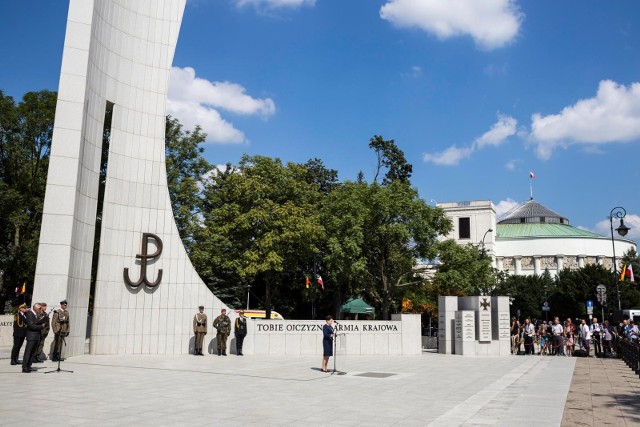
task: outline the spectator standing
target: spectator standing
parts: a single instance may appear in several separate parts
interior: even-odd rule
[[[531,322],[529,318],[526,318],[523,327],[523,332],[525,351],[525,355],[534,354],[534,349],[533,344],[535,333],[535,327]]]
[[[552,327],[553,341],[553,354],[557,356],[564,355],[563,347],[563,335],[564,331],[563,327],[560,323],[559,317],[554,317],[554,323]]]
[[[574,330],[569,320],[567,320],[564,327],[565,349],[565,355],[569,357],[573,356],[573,352],[575,347],[575,335]]]
[[[590,352],[591,332],[589,327],[586,323],[586,319],[582,319],[581,321],[581,325],[580,329],[582,340],[582,344],[585,349],[588,358],[590,354]]]
[[[594,355],[596,356],[602,352],[601,341],[602,330],[602,326],[598,322],[598,320],[595,316],[590,327],[591,337],[592,343],[594,347]]]

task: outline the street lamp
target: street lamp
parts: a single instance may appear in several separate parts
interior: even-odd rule
[[[615,251],[615,244],[613,232],[613,218],[620,219],[620,225],[615,229],[621,237],[626,236],[630,228],[626,226],[623,221],[626,215],[626,210],[622,207],[614,207],[611,211],[609,216],[610,222],[611,238],[613,250],[614,281],[616,286],[617,297],[618,305],[618,310],[621,310],[621,306],[619,286],[617,267]]]
[[[481,241],[482,248],[482,252],[483,258],[486,254],[485,249],[485,240],[486,236],[489,232],[493,232],[493,230],[494,229],[490,228],[484,233],[484,235]]]

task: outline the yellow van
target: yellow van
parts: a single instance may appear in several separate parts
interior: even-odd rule
[[[245,317],[253,319],[266,319],[266,310],[252,310],[244,309]],[[272,310],[271,313],[271,319],[276,320],[284,320],[283,316],[277,312]],[[239,309],[233,310],[237,316],[240,310]]]

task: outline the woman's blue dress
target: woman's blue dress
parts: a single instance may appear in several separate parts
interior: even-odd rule
[[[333,328],[326,323],[323,327],[323,356],[325,357],[329,356],[333,356],[333,338],[332,336],[334,332]]]

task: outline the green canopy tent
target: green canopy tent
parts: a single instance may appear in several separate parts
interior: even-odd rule
[[[369,305],[360,298],[350,298],[347,302],[340,307],[340,312],[347,314],[355,314],[357,319],[359,314],[368,314],[373,315],[375,311],[373,307]]]

